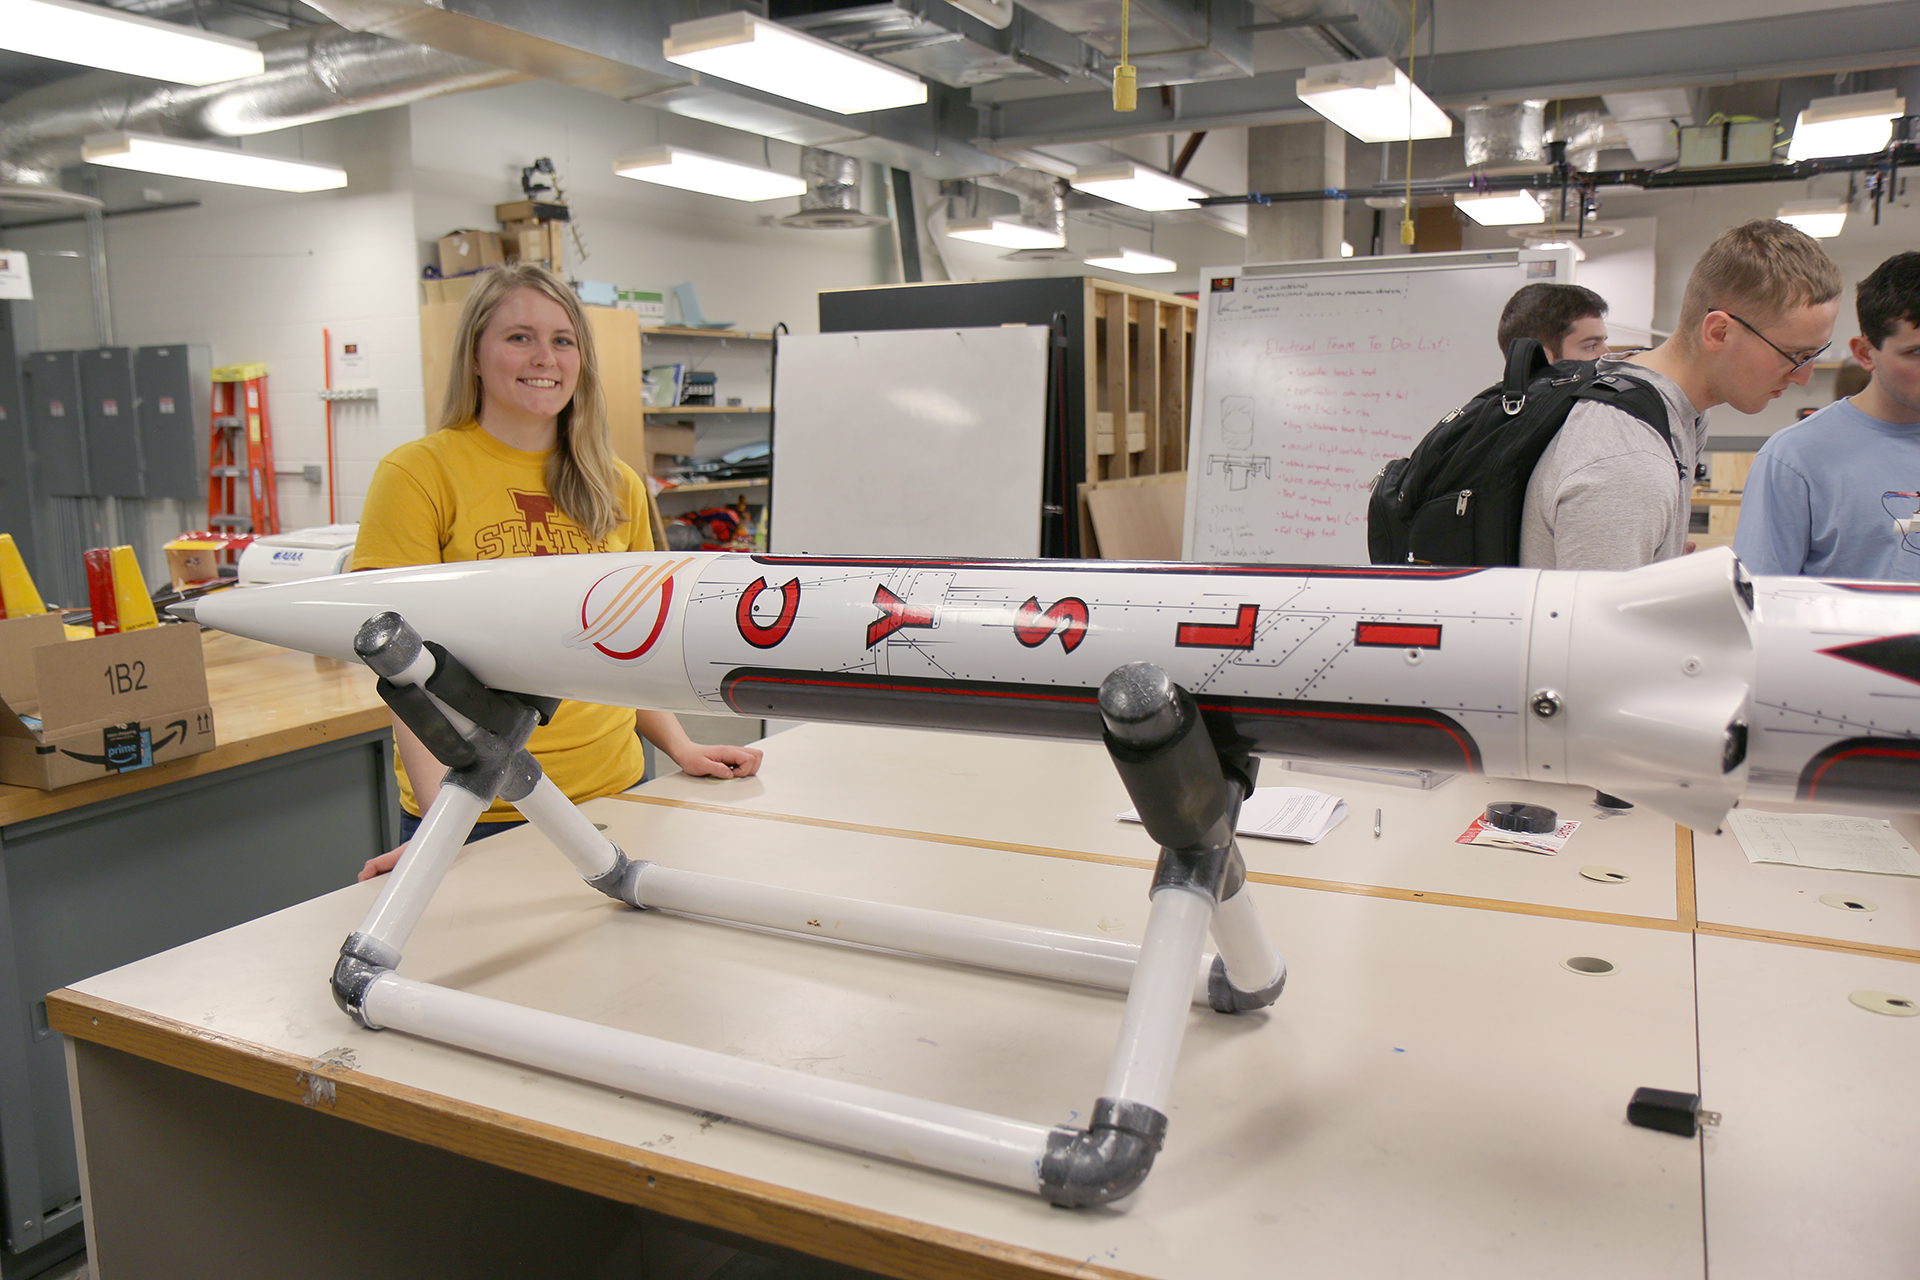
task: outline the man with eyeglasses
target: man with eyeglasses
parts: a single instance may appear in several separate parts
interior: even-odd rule
[[[1849,348],[1870,379],[1864,389],[1771,436],[1758,454],[1745,488],[1734,548],[1751,573],[1920,581],[1920,533],[1904,533],[1895,521],[1912,519],[1920,500],[1920,352],[1920,252],[1909,251],[1886,260],[1856,286],[1856,308],[1860,332]]]
[[[1657,348],[1599,361],[1600,373],[1639,380],[1659,391],[1668,419],[1665,433],[1611,403],[1579,402],[1538,462],[1528,483],[1521,527],[1521,564],[1530,567],[1569,569],[1630,569],[1686,551],[1693,478],[1706,439],[1708,410],[1724,403],[1745,414],[1757,413],[1788,387],[1810,381],[1812,364],[1831,339],[1843,284],[1839,269],[1811,237],[1777,220],[1757,220],[1727,231],[1708,248],[1690,273],[1674,334]]]

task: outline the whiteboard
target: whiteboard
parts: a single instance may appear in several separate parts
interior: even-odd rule
[[[1335,564],[1368,562],[1365,515],[1371,483],[1387,460],[1406,455],[1436,421],[1502,376],[1496,333],[1500,313],[1514,290],[1534,280],[1567,282],[1572,264],[1567,251],[1507,250],[1366,258],[1226,268],[1204,273],[1198,338],[1203,355],[1195,378],[1182,557],[1187,560]]]
[[[1049,328],[1023,325],[990,328],[848,332],[782,337],[778,345],[770,548],[783,553],[907,555],[1034,558],[1040,550]]]

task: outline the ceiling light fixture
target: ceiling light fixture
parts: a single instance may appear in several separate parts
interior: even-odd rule
[[[1149,253],[1123,248],[1087,256],[1084,260],[1088,265],[1131,274],[1162,274],[1177,271],[1178,263],[1174,260]]]
[[[1542,251],[1570,251],[1574,262],[1584,262],[1587,256],[1581,245],[1571,240],[1528,240],[1526,245],[1531,249]]]
[[[1481,194],[1455,194],[1455,205],[1477,223],[1484,226],[1503,226],[1541,223],[1545,221],[1545,212],[1530,192],[1522,191]]]
[[[1301,102],[1361,141],[1371,143],[1449,137],[1452,133],[1452,120],[1389,59],[1383,57],[1307,68],[1304,76],[1296,81],[1296,90]]]
[[[919,78],[877,60],[742,10],[672,25],[662,51],[669,62],[771,94],[842,114],[854,114],[921,104],[928,100],[928,86]]]
[[[1051,249],[1064,248],[1066,241],[1064,234],[1008,218],[995,217],[948,221],[944,233],[951,237],[1009,249]]]
[[[61,0],[0,0],[0,48],[161,81],[199,86],[263,73],[264,59],[255,43],[94,5]]]
[[[88,136],[82,144],[82,158],[92,164],[198,180],[292,192],[308,192],[346,187],[347,172],[340,166],[246,152],[230,147],[134,133],[119,132]]]
[[[1195,200],[1206,194],[1203,188],[1128,160],[1077,170],[1069,181],[1075,189],[1131,207],[1149,211],[1161,211],[1196,208]]]
[[[1792,202],[1780,207],[1777,214],[1778,220],[1793,226],[1813,238],[1831,238],[1840,235],[1848,213],[1848,207],[1845,201],[1830,199]]]
[[[801,177],[673,146],[659,145],[623,155],[614,161],[613,170],[616,175],[651,183],[743,201],[757,201],[801,195],[809,188]]]
[[[1814,99],[1798,116],[1787,157],[1790,162],[1826,157],[1869,154],[1885,149],[1891,137],[1892,121],[1905,113],[1905,100],[1893,89],[1875,92]]]

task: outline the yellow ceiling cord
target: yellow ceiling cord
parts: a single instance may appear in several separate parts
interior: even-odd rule
[[[1413,246],[1416,238],[1411,191],[1411,182],[1414,108],[1411,91],[1409,93],[1408,133],[1403,218],[1400,230],[1400,237],[1402,245]],[[1414,67],[1417,0],[1409,0],[1409,49],[1408,72],[1411,90]]]
[[[1129,61],[1129,0],[1121,0],[1121,39],[1120,64],[1115,69],[1113,79],[1113,104],[1116,112],[1131,112],[1137,109],[1137,82],[1136,69]]]

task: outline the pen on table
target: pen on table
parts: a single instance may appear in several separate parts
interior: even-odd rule
[[[1382,827],[1382,810],[1377,808],[1376,810],[1373,834],[1376,839],[1381,837]]]

